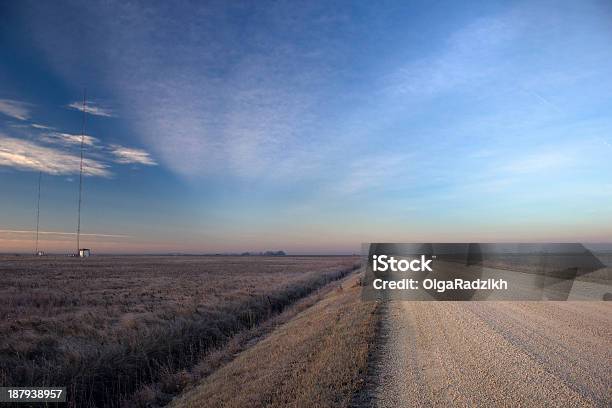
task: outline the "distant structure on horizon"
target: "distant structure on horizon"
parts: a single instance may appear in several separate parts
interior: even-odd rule
[[[256,252],[245,252],[241,253],[241,256],[286,256],[285,252],[281,250],[277,251],[270,251],[260,252],[254,253]]]
[[[84,140],[85,136],[86,114],[86,89],[84,89],[83,104],[82,112],[83,110],[82,130],[80,148],[80,164],[79,187],[78,201],[77,220],[77,228],[76,241],[77,251],[76,253],[78,257],[86,257],[90,256],[90,250],[85,248],[81,249],[80,246],[81,213],[82,195],[83,171],[83,162]]]
[[[39,250],[39,231],[40,209],[40,203],[41,185],[42,171],[39,171],[38,180],[37,198],[36,219],[36,226],[35,249],[35,255],[40,256],[44,255],[44,252]]]

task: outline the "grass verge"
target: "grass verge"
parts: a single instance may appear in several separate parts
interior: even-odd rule
[[[173,401],[171,407],[329,407],[350,407],[352,396],[362,387],[367,368],[368,355],[374,340],[377,324],[377,303],[362,301],[360,295],[359,277],[353,275],[345,280],[339,288],[329,293],[320,301],[278,328],[269,336],[239,355],[232,361],[202,380],[199,384]]]

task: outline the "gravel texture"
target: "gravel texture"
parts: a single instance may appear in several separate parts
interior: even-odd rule
[[[604,302],[410,302],[394,301],[388,303],[380,334],[379,350],[374,357],[374,383],[371,388],[370,406],[385,407],[495,406],[554,407],[612,406],[612,303]]]

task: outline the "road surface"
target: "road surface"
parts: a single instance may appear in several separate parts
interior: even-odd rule
[[[373,362],[373,381],[368,405],[380,407],[505,406],[608,407],[612,405],[612,302],[418,302],[392,301],[387,303],[387,312],[382,323],[380,345]]]

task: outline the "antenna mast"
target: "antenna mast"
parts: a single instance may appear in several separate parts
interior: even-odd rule
[[[38,254],[39,232],[39,228],[40,208],[40,201],[41,183],[42,171],[39,171],[38,183],[37,204],[36,225],[36,237],[35,252],[37,256]]]
[[[76,255],[80,257],[80,224],[81,214],[82,192],[83,168],[83,159],[84,139],[85,135],[86,115],[86,89],[84,89],[83,106],[82,133],[81,137],[80,152],[80,168],[79,185],[78,208],[77,233],[77,250]]]

